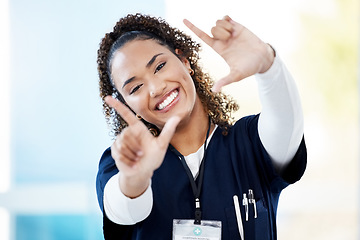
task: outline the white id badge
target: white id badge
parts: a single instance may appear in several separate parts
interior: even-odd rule
[[[200,225],[194,224],[194,220],[187,220],[173,219],[173,240],[221,240],[221,221],[206,221],[202,220]]]

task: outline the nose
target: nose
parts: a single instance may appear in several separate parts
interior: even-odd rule
[[[149,87],[150,97],[154,98],[158,96],[161,96],[165,89],[166,89],[166,85],[165,81],[162,81],[158,79],[157,79],[151,82]]]

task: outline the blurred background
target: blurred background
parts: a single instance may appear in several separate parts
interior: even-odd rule
[[[36,0],[0,0],[0,159],[0,240],[62,240],[103,239],[101,213],[97,203],[95,188],[95,180],[99,158],[104,150],[111,145],[112,140],[105,122],[99,97],[96,58],[99,42],[106,32],[110,31],[117,20],[128,13],[140,12],[165,18],[169,23],[192,35],[181,22],[185,17],[209,34],[217,19],[227,14],[250,29],[265,41],[273,45],[296,79],[302,100],[305,116],[305,133],[308,149],[308,168],[301,181],[285,189],[281,195],[278,212],[278,239],[287,240],[319,239],[334,240],[342,239],[351,240],[359,239],[359,85],[359,2],[355,0],[251,0],[224,0],[220,1],[192,0],[173,1],[169,0],[116,0],[98,1],[94,0],[62,1]],[[236,118],[261,111],[255,80],[251,77],[224,90],[236,98],[240,106]],[[228,68],[220,58],[203,44],[202,64],[216,80],[227,74]]]

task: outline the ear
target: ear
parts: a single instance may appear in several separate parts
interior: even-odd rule
[[[187,58],[184,57],[183,54],[182,50],[178,49],[175,49],[175,52],[176,54],[184,65],[186,66],[184,67],[190,68],[190,63]]]

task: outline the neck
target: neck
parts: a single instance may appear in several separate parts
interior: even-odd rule
[[[195,152],[204,144],[209,126],[208,116],[201,104],[198,104],[198,109],[195,108],[193,112],[189,118],[182,121],[179,125],[170,143],[174,147],[183,155],[188,155]],[[211,123],[209,135],[213,130],[215,125]]]

